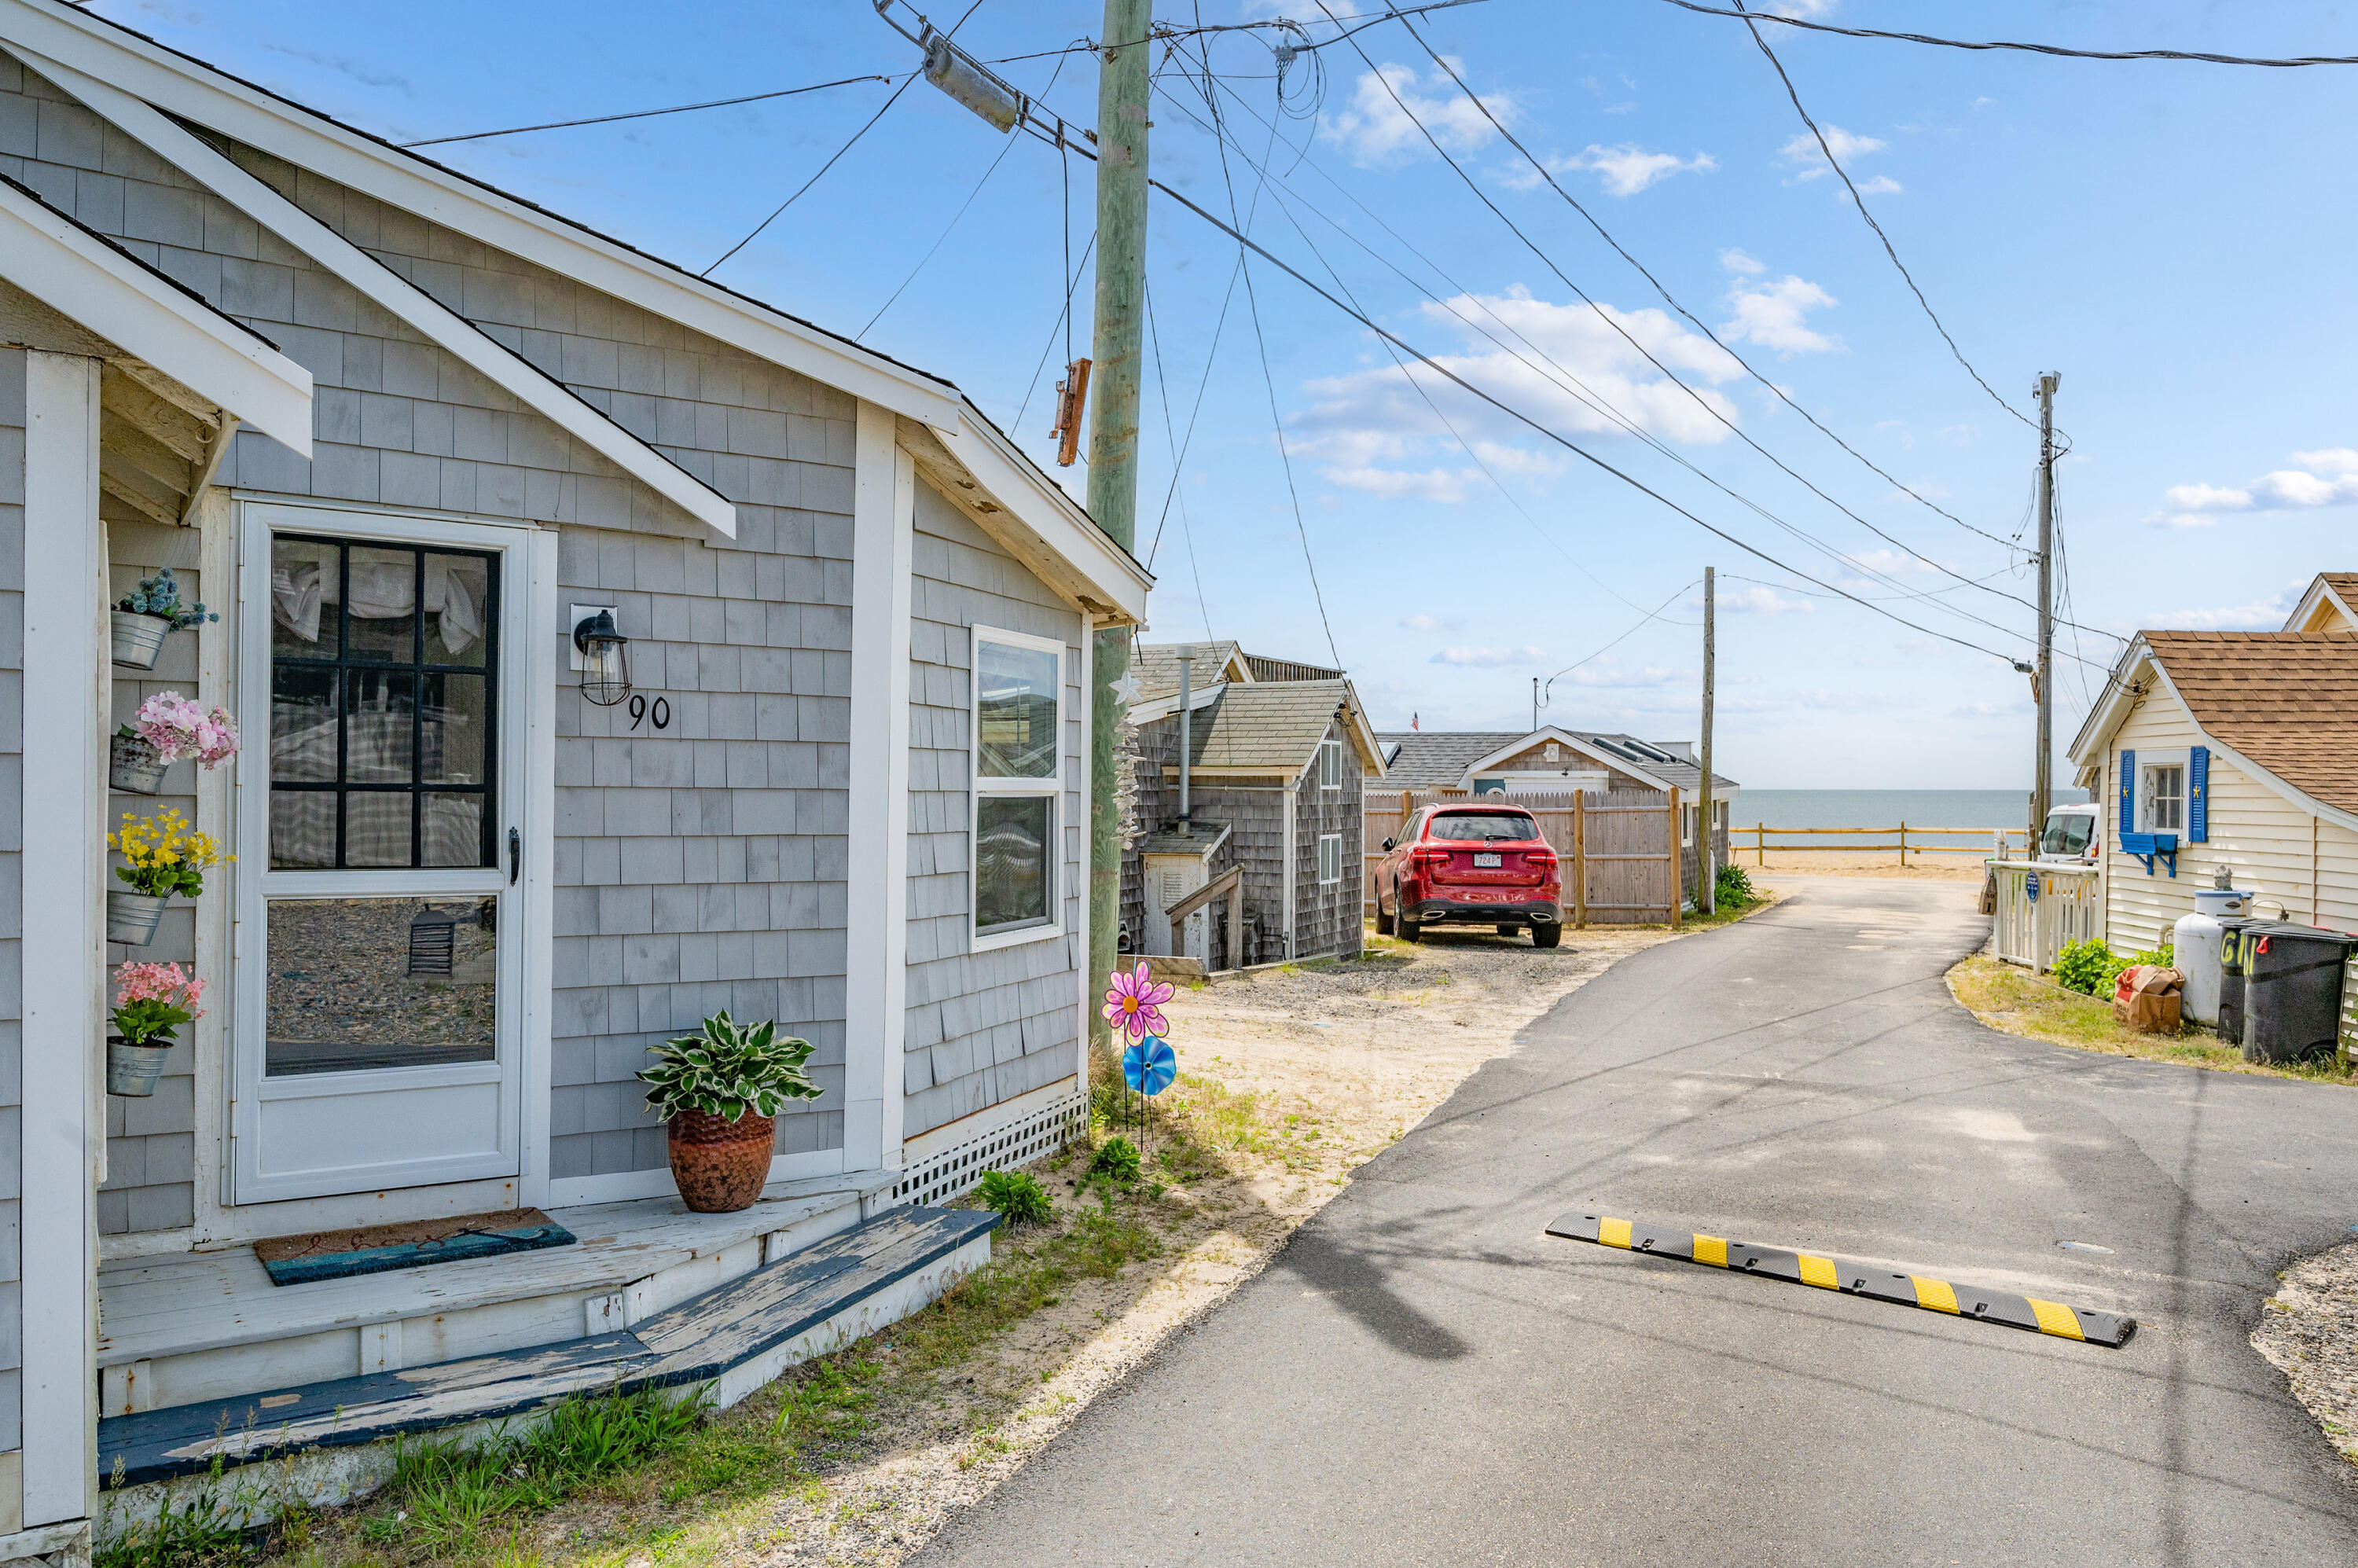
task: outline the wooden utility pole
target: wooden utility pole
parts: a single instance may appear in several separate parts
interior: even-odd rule
[[[1704,640],[1702,715],[1700,751],[1698,875],[1698,912],[1708,916],[1715,912],[1715,871],[1713,832],[1714,795],[1713,739],[1715,667],[1715,575],[1714,568],[1706,566],[1704,581]]]
[[[1125,551],[1134,546],[1147,205],[1150,0],[1106,0],[1102,35],[1097,166],[1097,254],[1091,375],[1097,395],[1089,417],[1087,509],[1098,525]],[[1098,633],[1093,644],[1089,957],[1098,982],[1115,966],[1120,913],[1120,838],[1118,801],[1120,729],[1127,707],[1116,690],[1130,670],[1130,638],[1127,629]],[[1101,1018],[1091,1009],[1091,1037],[1101,1044],[1111,1038]]]
[[[2051,802],[2052,728],[2053,551],[2053,402],[2061,373],[2048,373],[2038,377],[2036,390],[2039,405],[2039,465],[2037,488],[2039,517],[2039,614],[2036,676],[2037,746],[2029,831],[2029,855],[2035,857]]]

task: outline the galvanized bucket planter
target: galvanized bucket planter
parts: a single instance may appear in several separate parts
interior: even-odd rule
[[[106,1088],[109,1094],[136,1098],[152,1097],[173,1044],[168,1040],[158,1044],[133,1044],[118,1036],[110,1036],[107,1044]]]
[[[112,739],[110,752],[110,784],[116,790],[143,795],[156,795],[162,791],[167,764],[162,761],[155,745],[141,736],[118,734]]]
[[[148,671],[154,667],[167,635],[174,629],[174,621],[166,617],[116,610],[111,611],[113,662],[119,665]]]
[[[107,941],[132,946],[147,946],[153,941],[168,901],[167,896],[145,894],[133,891],[109,890],[107,895]]]

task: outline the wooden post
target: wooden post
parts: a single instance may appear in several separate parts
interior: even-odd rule
[[[1903,819],[1899,824],[1898,831],[1898,862],[1901,869],[1907,869],[1907,855],[1906,825]]]
[[[1756,849],[1758,866],[1765,871],[1765,822],[1758,824],[1756,830]]]
[[[1585,873],[1585,790],[1575,793],[1574,798],[1572,871],[1574,882],[1574,922],[1577,928],[1585,928],[1587,923]]]
[[[1684,894],[1681,838],[1681,791],[1674,785],[1669,790],[1669,849],[1671,908],[1669,924],[1675,929],[1682,925],[1682,908]]]

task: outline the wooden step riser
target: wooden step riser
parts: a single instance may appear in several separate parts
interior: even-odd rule
[[[232,1521],[247,1528],[270,1522],[293,1507],[336,1507],[368,1497],[391,1480],[395,1462],[395,1444],[382,1441],[352,1446],[321,1448],[233,1466],[221,1478],[199,1474],[110,1491],[103,1498],[98,1536],[101,1546],[117,1541],[132,1527],[151,1523],[164,1509],[184,1509],[202,1497],[231,1512]],[[823,1356],[923,1310],[966,1275],[988,1264],[991,1239],[987,1232],[773,1349],[726,1371],[710,1384],[716,1408],[733,1407],[802,1361]],[[453,1424],[433,1433],[433,1440],[470,1446],[528,1432],[545,1417],[534,1411]],[[675,1385],[673,1397],[690,1397],[700,1384]]]
[[[414,1317],[102,1368],[100,1379],[102,1417],[226,1400],[256,1391],[461,1359],[622,1329],[858,1224],[859,1204],[849,1203],[837,1209],[667,1269],[616,1290],[557,1292]]]

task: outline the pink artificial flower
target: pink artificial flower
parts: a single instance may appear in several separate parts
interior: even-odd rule
[[[118,968],[117,1007],[151,1000],[188,1009],[193,1017],[204,1016],[199,1006],[206,988],[206,981],[187,976],[177,963],[138,962],[124,964]]]
[[[1110,973],[1111,988],[1106,993],[1102,1014],[1112,1027],[1125,1031],[1133,1041],[1151,1033],[1159,1035],[1168,1033],[1168,1022],[1159,1009],[1175,994],[1171,984],[1153,982],[1148,964],[1140,962],[1133,972],[1118,969]]]
[[[160,761],[167,764],[191,758],[209,770],[236,753],[240,741],[233,720],[219,705],[209,710],[177,692],[163,692],[146,699],[135,716],[134,724],[138,733],[156,748]]]

